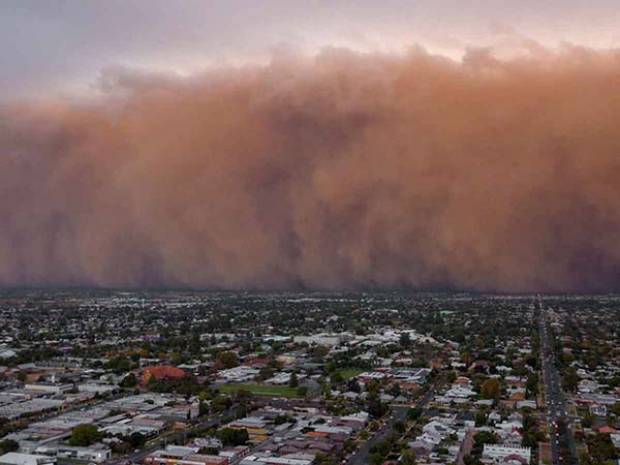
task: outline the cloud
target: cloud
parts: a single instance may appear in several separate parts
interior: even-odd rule
[[[502,291],[599,291],[617,289],[620,275],[620,132],[620,53],[567,46],[557,51],[536,48],[514,59],[497,59],[491,50],[470,50],[461,63],[414,48],[406,55],[361,54],[341,49],[327,49],[312,58],[283,54],[267,65],[217,69],[187,78],[117,70],[105,74],[105,97],[96,103],[24,103],[0,108],[0,285],[186,286],[200,288],[451,288]]]

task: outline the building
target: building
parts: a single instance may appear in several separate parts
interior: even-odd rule
[[[33,383],[31,384],[26,384],[25,387],[26,390],[36,391],[48,393],[53,394],[58,394],[65,393],[70,391],[75,387],[71,384],[44,383]]]
[[[331,347],[338,345],[346,340],[350,339],[350,335],[346,334],[337,334],[319,333],[321,334],[309,335],[304,335],[296,336],[292,339],[295,343],[300,344],[304,343],[310,345],[320,345],[324,346]]]
[[[170,379],[179,379],[183,378],[188,375],[185,371],[176,367],[168,365],[156,365],[154,366],[150,366],[145,368],[143,372],[142,379],[143,383],[146,384],[152,379],[159,381],[159,380]]]
[[[239,366],[230,369],[222,370],[218,371],[218,377],[223,379],[228,382],[244,382],[253,380],[260,372],[260,370],[246,366]]]
[[[146,465],[228,465],[229,461],[227,457],[217,455],[199,454],[199,448],[195,447],[173,446],[167,446],[165,450],[158,450],[147,456],[142,462]]]
[[[61,458],[74,459],[100,463],[111,458],[112,454],[110,448],[102,444],[95,444],[88,447],[82,447],[63,445],[59,446],[57,452],[57,457]]]
[[[531,449],[528,447],[518,447],[490,444],[485,444],[483,449],[482,458],[482,462],[487,464],[508,465],[526,465],[530,463],[531,457]]]
[[[56,459],[57,458],[43,455],[37,455],[12,452],[0,456],[0,465],[50,465],[56,463]]]

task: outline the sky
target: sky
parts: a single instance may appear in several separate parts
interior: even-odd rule
[[[97,91],[101,77],[109,69],[124,67],[187,74],[218,65],[266,61],[273,53],[284,50],[312,54],[324,47],[345,47],[357,50],[400,52],[417,44],[435,52],[457,57],[468,47],[493,46],[514,49],[519,39],[527,38],[552,47],[565,42],[600,48],[617,47],[620,43],[620,10],[614,0],[304,0],[5,0],[0,3],[0,96],[10,100],[16,97],[87,96]]]
[[[324,1],[30,0],[0,1],[0,286],[180,287],[230,289],[460,289],[493,292],[620,292],[620,48],[620,10],[613,1],[388,0]]]

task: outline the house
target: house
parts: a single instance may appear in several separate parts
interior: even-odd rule
[[[445,393],[445,397],[450,398],[461,399],[465,399],[476,395],[476,392],[468,387],[459,384],[455,384]]]
[[[590,411],[593,415],[601,417],[605,417],[607,414],[607,407],[604,405],[595,404],[591,404],[589,408]]]

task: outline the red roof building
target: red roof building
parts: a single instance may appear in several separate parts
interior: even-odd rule
[[[157,365],[155,366],[150,366],[145,368],[142,375],[143,383],[146,384],[152,379],[158,380],[169,379],[179,379],[183,378],[187,375],[185,371],[176,367],[167,365]]]

